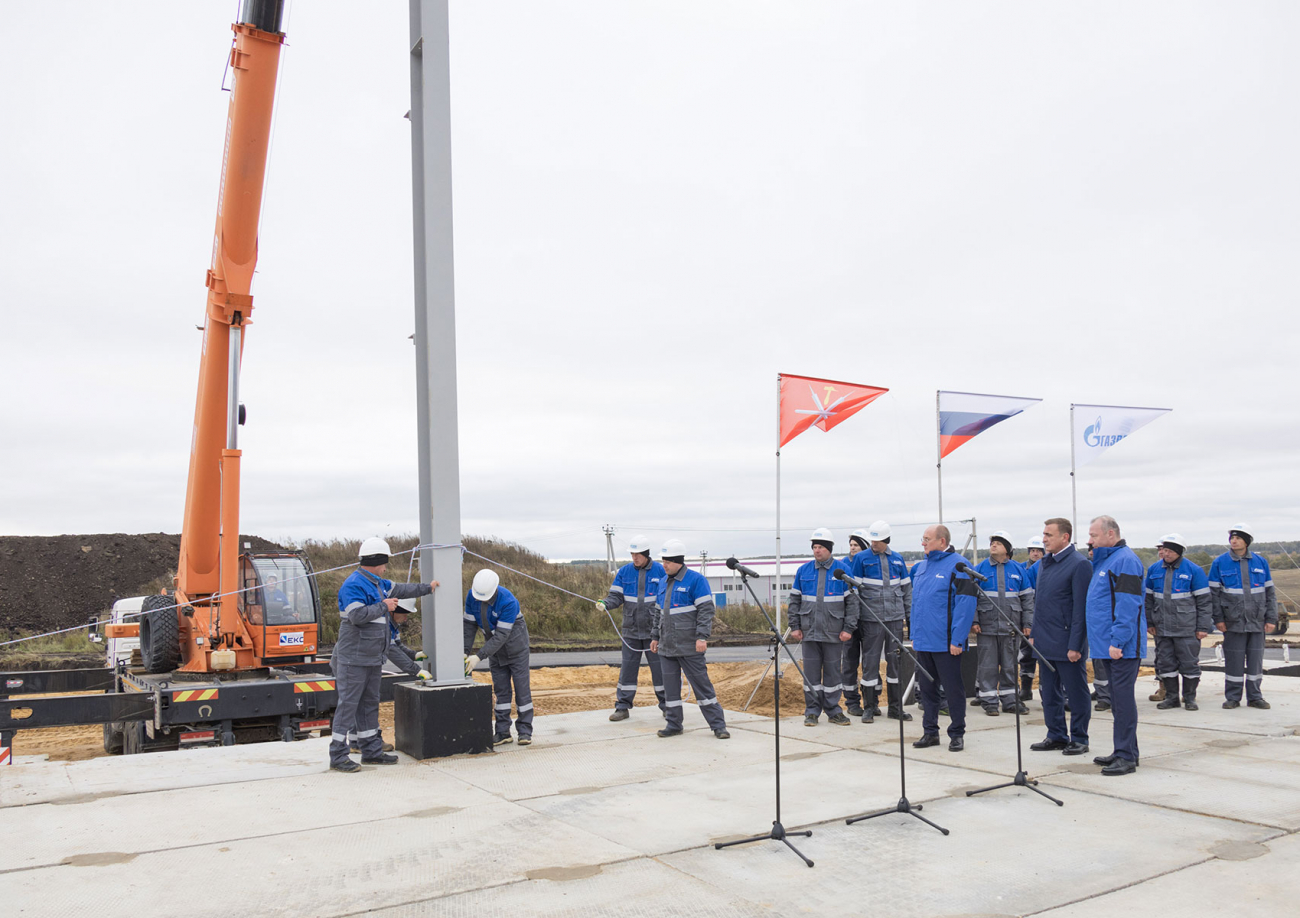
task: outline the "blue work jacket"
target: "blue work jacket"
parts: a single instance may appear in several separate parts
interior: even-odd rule
[[[965,648],[975,615],[978,591],[974,581],[969,576],[955,572],[956,565],[966,560],[955,551],[930,551],[916,566],[913,574],[911,636],[915,650],[948,653],[951,645]]]
[[[1211,603],[1210,588],[1206,574],[1199,566],[1180,556],[1179,562],[1171,567],[1159,559],[1148,568],[1145,581],[1146,595],[1145,603],[1148,628],[1156,628],[1156,637],[1194,637],[1197,632],[1209,633],[1214,630]],[[1164,594],[1166,571],[1170,576],[1170,595],[1167,601]]]
[[[639,571],[631,562],[618,570],[604,600],[607,609],[623,608],[622,632],[623,638],[650,639],[654,611],[660,584],[665,576],[664,567],[658,562],[652,562]]]
[[[905,561],[899,553],[891,550],[879,556],[871,548],[858,553],[849,565],[850,574],[864,582],[859,594],[862,601],[875,615],[863,610],[859,620],[864,623],[873,622],[878,618],[883,621],[903,621],[909,616],[912,602],[912,579]],[[888,571],[890,582],[886,586],[884,574]]]
[[[509,590],[499,585],[491,599],[481,601],[474,598],[471,590],[466,595],[463,617],[464,621],[465,653],[469,653],[477,630],[482,630],[485,636],[485,642],[476,655],[486,659],[503,648],[511,654],[520,649],[527,651],[527,632],[518,600]],[[520,627],[516,638],[516,625]]]
[[[1212,561],[1208,577],[1212,600],[1212,614],[1216,624],[1224,624],[1228,632],[1242,633],[1263,632],[1267,624],[1278,624],[1278,613],[1275,588],[1268,562],[1263,556],[1249,552],[1243,558],[1237,559],[1228,551]],[[1242,567],[1248,568],[1248,584],[1243,578]]]
[[[1145,568],[1137,555],[1121,540],[1116,546],[1093,549],[1092,573],[1087,596],[1087,633],[1091,658],[1110,659],[1109,651],[1112,646],[1120,649],[1123,657],[1140,659],[1146,655],[1147,641],[1144,583]]]

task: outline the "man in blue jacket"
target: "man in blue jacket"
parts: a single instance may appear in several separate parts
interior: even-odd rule
[[[1213,627],[1210,588],[1205,572],[1197,565],[1184,558],[1185,542],[1178,534],[1164,536],[1159,546],[1159,559],[1147,570],[1145,603],[1149,631],[1155,638],[1155,673],[1165,689],[1165,696],[1156,706],[1162,710],[1183,706],[1190,711],[1198,710],[1196,694],[1201,675],[1199,656],[1202,641]],[[1180,703],[1179,686],[1180,672],[1182,677],[1182,695]]]
[[[951,717],[948,729],[950,751],[960,752],[964,747],[966,693],[961,671],[960,656],[964,650],[975,614],[978,590],[970,576],[956,572],[956,566],[965,560],[950,547],[950,531],[943,524],[926,528],[922,538],[925,557],[913,571],[911,637],[920,667],[917,676],[923,707],[923,736],[912,745],[921,749],[938,744],[939,689],[933,677],[944,685]]]
[[[463,617],[464,651],[466,655],[465,674],[469,674],[483,657],[488,659],[494,692],[495,730],[493,745],[512,743],[511,716],[512,700],[516,713],[515,725],[520,746],[532,744],[534,711],[530,683],[530,652],[527,625],[517,599],[508,589],[499,585],[499,575],[486,568],[476,572],[466,596]],[[476,635],[481,629],[486,639],[477,655],[469,655]]]
[[[622,656],[617,688],[615,709],[608,720],[619,721],[627,719],[637,691],[640,665],[643,654],[650,669],[652,684],[661,712],[665,710],[664,682],[659,656],[649,650],[652,620],[660,582],[665,575],[663,565],[651,560],[649,538],[639,534],[630,544],[632,563],[622,566],[617,573],[605,599],[596,605],[599,610],[623,608],[621,636],[622,640]]]
[[[729,739],[725,718],[708,674],[705,654],[715,614],[712,591],[706,578],[685,566],[685,545],[678,539],[668,539],[661,548],[660,553],[665,575],[660,581],[655,610],[652,621],[650,650],[660,655],[665,688],[667,725],[656,734],[660,737],[671,737],[683,734],[682,676],[686,677],[694,691],[699,709],[717,739]]]
[[[1104,766],[1101,773],[1109,776],[1130,774],[1136,770],[1139,760],[1137,737],[1138,715],[1135,694],[1137,674],[1147,648],[1144,591],[1145,566],[1122,538],[1119,525],[1113,517],[1102,515],[1091,520],[1089,536],[1093,549],[1093,571],[1087,597],[1087,635],[1093,659],[1108,657],[1113,723],[1113,753],[1108,756],[1096,757],[1093,761]]]
[[[1045,555],[1035,570],[1035,611],[1030,639],[1035,648],[1051,665],[1039,669],[1040,691],[1047,730],[1047,738],[1030,746],[1033,751],[1059,751],[1073,756],[1088,752],[1091,707],[1084,665],[1086,646],[1086,600],[1091,574],[1091,565],[1075,548],[1072,542],[1072,523],[1063,517],[1045,520],[1043,536]],[[1069,699],[1070,721],[1067,729],[1063,694]]]
[[[1216,629],[1223,633],[1223,649],[1225,661],[1225,709],[1239,708],[1244,686],[1249,707],[1264,709],[1272,707],[1262,696],[1264,635],[1276,631],[1278,614],[1275,590],[1267,560],[1249,549],[1254,537],[1246,526],[1239,525],[1229,531],[1229,551],[1215,559],[1210,568],[1208,581],[1211,588],[1212,612]]]
[[[833,556],[833,534],[821,527],[812,533],[811,544],[814,560],[804,563],[796,572],[790,591],[788,618],[791,627],[790,638],[801,642],[805,685],[805,726],[816,726],[823,711],[832,725],[850,725],[840,706],[840,700],[844,650],[858,624],[858,595],[846,581],[835,579],[834,572],[841,569],[848,574],[848,568]]]

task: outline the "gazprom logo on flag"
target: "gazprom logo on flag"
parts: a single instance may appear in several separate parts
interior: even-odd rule
[[[1102,434],[1102,420],[1099,415],[1094,423],[1086,428],[1084,434],[1084,443],[1090,447],[1109,447],[1114,445],[1125,438],[1126,434]]]

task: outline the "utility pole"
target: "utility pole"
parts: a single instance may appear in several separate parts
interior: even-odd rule
[[[708,552],[705,550],[701,550],[701,574],[707,578],[707,564]]]
[[[616,530],[613,524],[606,524],[602,527],[606,537],[607,551],[607,570],[609,574],[615,573],[615,567],[616,559],[613,544],[613,536]]]
[[[461,618],[461,538],[452,202],[450,61],[447,0],[410,0],[411,44],[410,52],[414,267],[418,474],[420,537],[420,578],[426,582],[437,578],[444,586],[422,602],[422,648],[428,655],[429,667],[437,683],[464,683]]]

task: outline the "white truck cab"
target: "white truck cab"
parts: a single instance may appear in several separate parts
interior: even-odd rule
[[[140,649],[138,636],[110,638],[102,638],[102,631],[92,632],[92,640],[105,642],[106,667],[111,670],[115,670],[120,659],[130,666],[133,654]],[[106,622],[102,620],[97,624],[127,624],[138,623],[140,611],[145,598],[141,596],[121,599],[115,602]]]

